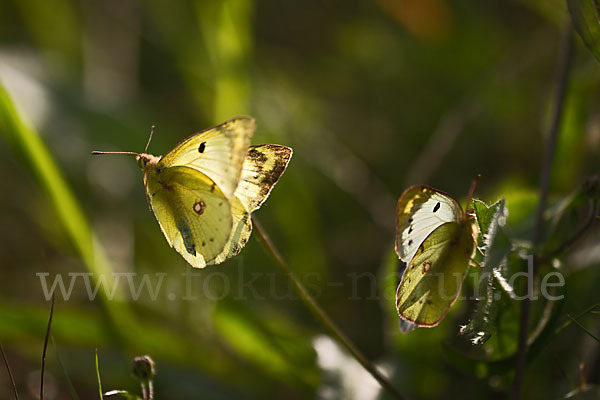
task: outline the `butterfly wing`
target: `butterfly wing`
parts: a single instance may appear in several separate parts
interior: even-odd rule
[[[464,216],[461,206],[452,196],[425,185],[414,185],[405,190],[398,200],[396,212],[397,216],[396,252],[401,260],[406,263],[410,262],[422,242],[437,228],[445,223],[462,221]]]
[[[405,320],[420,326],[432,327],[436,325],[443,319],[458,296],[469,266],[469,261],[475,250],[475,243],[473,239],[473,225],[467,220],[461,223],[449,222],[441,225],[431,232],[419,247],[403,274],[402,280],[397,289],[396,304],[399,315]]]
[[[266,144],[266,145],[251,146],[244,162],[240,182],[231,201],[231,208],[233,219],[233,228],[228,241],[223,250],[211,263],[218,264],[238,254],[248,241],[252,231],[252,222],[249,214],[258,208],[265,201],[273,187],[286,169],[292,154],[292,149],[281,145]]]
[[[239,182],[242,168],[255,127],[254,119],[247,117],[240,117],[223,123],[195,134],[185,139],[177,145],[161,159],[158,166],[164,168],[179,166],[185,166],[201,172],[213,181],[227,198],[231,198]]]
[[[250,147],[243,164],[240,182],[235,192],[235,197],[237,197],[249,212],[256,210],[265,201],[273,187],[284,172],[292,155],[292,149],[288,147],[274,144],[266,144]]]
[[[239,254],[248,241],[252,231],[252,224],[250,214],[245,207],[237,197],[234,197],[231,201],[231,210],[233,222],[233,229],[232,229],[227,242],[218,256],[213,260],[208,263],[208,265],[219,264],[236,255]]]
[[[179,252],[193,267],[202,268],[213,260],[221,253],[229,238],[233,222],[230,203],[225,195],[213,181],[203,174],[192,168],[183,166],[177,166],[166,168],[156,167],[148,167],[145,171],[145,181],[147,193],[152,209],[169,244]]]

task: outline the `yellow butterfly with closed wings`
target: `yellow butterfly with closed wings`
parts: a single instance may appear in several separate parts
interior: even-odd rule
[[[250,146],[250,140],[255,130],[255,119],[248,117],[239,117],[194,134],[182,141],[162,157],[146,153],[152,134],[143,153],[127,152],[92,152],[92,154],[134,154],[143,172],[143,179],[149,204],[169,244],[174,248],[195,268],[218,264],[238,254],[248,241],[252,228],[250,213],[259,208],[285,170],[292,155],[292,149],[285,146],[270,144]]]
[[[398,256],[406,265],[396,292],[396,305],[399,316],[408,324],[401,324],[401,330],[405,332],[416,327],[432,327],[437,325],[445,316],[458,297],[471,260],[476,250],[477,227],[473,216],[469,214],[468,210],[479,176],[472,184],[464,211],[455,197],[426,185],[414,185],[405,190],[398,200],[396,222],[397,229],[396,240],[396,251]]]

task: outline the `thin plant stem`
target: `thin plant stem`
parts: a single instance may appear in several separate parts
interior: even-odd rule
[[[562,34],[558,62],[556,91],[552,113],[552,117],[543,160],[540,178],[540,192],[539,201],[535,216],[532,237],[532,246],[534,250],[532,264],[533,276],[529,277],[531,280],[535,276],[539,259],[536,249],[540,242],[543,230],[543,216],[546,206],[552,165],[555,153],[560,124],[564,109],[564,102],[566,94],[573,53],[572,25],[569,19]],[[531,308],[530,292],[522,302],[515,372],[512,389],[512,399],[517,400],[521,399],[528,349],[528,337]]]
[[[148,383],[148,400],[154,400],[154,395],[153,382],[151,379]]]
[[[289,267],[285,260],[273,243],[255,216],[252,217],[253,224],[263,245],[266,250],[275,260],[277,265],[280,269],[292,282],[295,289],[304,303],[336,340],[346,348],[352,355],[380,384],[384,388],[397,399],[404,399],[401,393],[381,373],[355,346],[347,337],[336,325],[322,308],[318,304],[305,287]]]
[[[50,312],[44,343],[42,357],[41,367],[40,388],[40,400],[44,400],[44,383],[45,369],[47,349],[50,336],[51,329],[53,317],[54,308],[55,300],[54,293],[51,300]]]
[[[569,315],[566,316],[572,321],[579,327],[583,330],[591,337],[599,343],[600,343],[600,338],[595,335],[588,329],[583,325],[575,318]]]
[[[15,381],[7,358],[4,349],[2,345],[0,343],[0,351],[2,354],[3,359],[7,369],[9,377],[12,387],[14,395],[16,400],[19,400],[18,392],[17,390]]]

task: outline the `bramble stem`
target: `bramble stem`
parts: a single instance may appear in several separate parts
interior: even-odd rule
[[[534,250],[533,259],[533,275],[535,277],[539,258],[535,251],[539,244],[542,232],[543,216],[546,206],[552,164],[554,157],[567,88],[573,52],[572,26],[569,19],[564,29],[561,40],[557,74],[556,91],[552,113],[552,118],[545,150],[540,178],[540,193],[538,206],[536,212],[532,236],[532,246]],[[517,400],[521,399],[528,349],[528,337],[531,308],[530,292],[523,301],[521,309],[518,350],[516,360],[515,375],[512,388],[512,399]]]
[[[381,373],[354,345],[340,329],[336,325],[322,308],[318,304],[305,287],[292,271],[257,219],[253,215],[252,222],[265,249],[275,259],[276,264],[285,275],[291,280],[294,285],[295,289],[304,303],[336,340],[346,348],[352,355],[380,384],[384,388],[397,399],[405,399],[402,395]]]

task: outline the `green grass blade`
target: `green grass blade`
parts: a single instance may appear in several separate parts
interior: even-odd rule
[[[99,396],[100,400],[104,399],[103,398],[103,393],[100,375],[99,368],[98,355],[98,351],[96,348],[95,353],[95,368],[97,379],[98,384]]]
[[[68,387],[72,397],[75,400],[80,400],[76,391],[73,385],[67,370],[64,365],[61,358],[53,336],[52,334],[50,338],[56,357],[57,361],[64,375]]]
[[[213,77],[214,93],[214,122],[225,120],[234,115],[243,115],[249,113],[251,90],[251,84],[249,74],[249,62],[253,49],[253,26],[254,2],[250,0],[223,0],[216,2],[195,2],[199,23],[203,28],[203,35],[211,64]]]
[[[25,121],[19,114],[4,87],[0,83],[0,132],[18,154],[22,155],[48,196],[68,236],[82,258],[86,266],[96,280],[103,274],[106,278],[111,288],[113,276],[112,272],[101,249],[96,245],[94,236],[81,208],[49,151],[36,132]],[[114,300],[121,300],[121,294],[117,292]],[[101,296],[105,294],[100,290]]]

